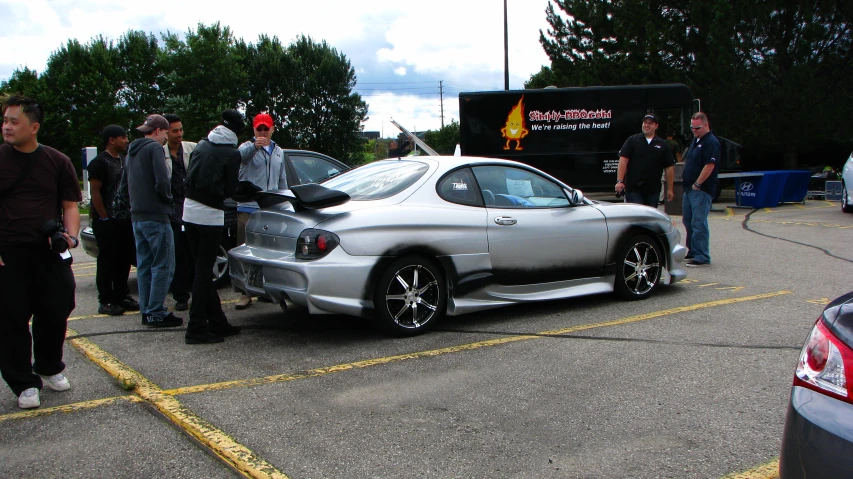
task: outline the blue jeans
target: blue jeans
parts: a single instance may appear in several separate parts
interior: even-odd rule
[[[709,247],[710,233],[709,235],[708,216],[711,208],[712,196],[702,190],[695,190],[691,188],[683,194],[683,221],[686,231],[686,245],[688,249],[688,255],[693,256],[693,261],[703,263],[711,263]]]
[[[137,278],[139,293],[139,301],[141,313],[160,318],[164,317],[169,313],[164,305],[174,273],[175,264],[173,231],[169,222],[163,223],[153,221],[136,221],[132,223],[135,240],[137,260]]]

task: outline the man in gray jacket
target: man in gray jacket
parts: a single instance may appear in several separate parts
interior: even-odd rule
[[[241,156],[241,163],[239,171],[239,181],[249,181],[263,191],[268,191],[288,188],[283,150],[271,139],[274,132],[274,123],[272,117],[264,112],[254,116],[253,124],[255,137],[241,144],[238,149]],[[245,243],[245,235],[246,225],[250,214],[259,209],[258,203],[254,201],[237,203],[238,220],[237,241],[238,245]],[[246,309],[251,303],[251,297],[244,292],[236,304],[236,309]]]
[[[146,136],[132,142],[128,150],[126,175],[130,202],[131,219],[135,238],[137,261],[137,280],[139,292],[139,301],[143,324],[152,327],[172,327],[181,325],[183,321],[167,310],[164,305],[174,271],[174,246],[170,218],[174,208],[169,175],[167,171],[163,146],[166,142],[169,128],[168,120],[159,114],[147,116],[145,123],[136,128]]]

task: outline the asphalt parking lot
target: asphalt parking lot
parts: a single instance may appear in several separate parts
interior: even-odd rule
[[[843,214],[837,202],[810,201],[754,211],[716,202],[710,219],[713,266],[688,270],[688,280],[662,290],[644,302],[621,302],[608,295],[519,306],[450,318],[432,333],[412,338],[391,338],[377,333],[363,320],[334,316],[309,316],[295,308],[284,315],[277,305],[257,301],[245,312],[232,309],[238,295],[229,289],[220,289],[230,321],[244,331],[220,344],[188,346],[183,343],[184,329],[150,330],[141,325],[139,313],[113,317],[96,314],[95,260],[76,250],[77,306],[70,321],[65,353],[70,392],[43,390],[40,410],[20,411],[9,388],[0,397],[0,477],[338,478],[775,478],[782,428],[794,368],[803,340],[825,303],[848,290],[853,252],[849,242],[853,216]]]

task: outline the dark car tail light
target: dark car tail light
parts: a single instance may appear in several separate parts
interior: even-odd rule
[[[314,229],[307,229],[302,232],[297,240],[295,257],[298,259],[309,260],[319,259],[327,255],[339,245],[339,239],[337,235],[326,231]]]
[[[853,366],[853,351],[831,334],[822,321],[818,320],[812,330],[802,349],[795,374],[794,384],[802,386],[825,393],[853,404],[853,399],[849,394],[847,373]]]

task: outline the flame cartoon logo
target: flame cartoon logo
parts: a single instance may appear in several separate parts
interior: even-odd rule
[[[520,140],[528,135],[529,131],[525,127],[523,95],[516,106],[514,106],[508,115],[505,127],[500,130],[503,137],[507,139],[503,150],[511,150],[510,144],[512,140],[516,142],[514,150],[518,151],[523,150]]]

